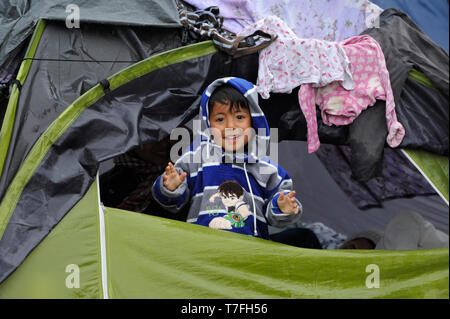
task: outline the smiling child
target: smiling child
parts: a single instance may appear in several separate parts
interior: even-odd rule
[[[249,143],[268,143],[270,138],[268,125],[265,116],[258,104],[258,95],[253,84],[241,78],[221,78],[209,85],[202,96],[200,113],[204,126],[210,130],[206,140],[192,144],[189,151],[184,154],[173,164],[169,162],[164,173],[156,181],[153,186],[154,197],[162,206],[175,212],[190,202],[190,206],[187,222],[198,224],[213,228],[269,239],[268,224],[278,227],[284,227],[297,221],[302,213],[302,207],[295,195],[289,174],[281,167],[264,156],[257,156],[249,150]],[[200,162],[194,160],[201,157]],[[265,132],[260,134],[261,128]]]

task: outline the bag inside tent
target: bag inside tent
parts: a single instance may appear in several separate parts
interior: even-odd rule
[[[421,1],[381,0],[352,2],[335,0],[332,15],[326,8],[325,1],[300,1],[294,11],[291,1],[241,1],[238,8],[234,1],[169,1],[165,3],[130,1],[126,9],[117,1],[98,1],[94,9],[85,1],[45,1],[38,2],[21,1],[0,5],[0,93],[0,113],[3,122],[0,137],[0,298],[231,298],[244,289],[247,298],[448,298],[448,10],[448,1],[433,0],[431,7]],[[322,250],[304,249],[224,232],[215,232],[187,223],[184,216],[172,216],[158,210],[157,205],[137,212],[107,203],[108,198],[119,199],[108,183],[114,182],[131,193],[142,181],[126,171],[117,179],[106,178],[126,154],[133,154],[143,145],[165,141],[176,127],[188,127],[194,134],[193,121],[197,119],[202,92],[215,78],[239,77],[256,84],[259,80],[260,54],[272,48],[278,38],[262,31],[243,36],[239,34],[269,16],[276,16],[288,25],[298,38],[338,42],[360,35],[369,35],[377,41],[383,51],[390,76],[398,121],[403,124],[406,134],[401,144],[393,149],[387,143],[386,102],[379,100],[365,110],[348,126],[327,125],[317,107],[317,129],[321,144],[316,152],[308,153],[308,124],[299,104],[300,86],[285,92],[271,92],[269,99],[259,95],[259,103],[266,116],[269,126],[277,131],[278,152],[277,161],[290,175],[303,209],[302,221],[289,227],[304,227],[315,231],[323,246]],[[357,233],[369,230],[382,234],[397,213],[417,212],[436,229],[447,236],[447,248],[404,251],[341,251],[336,248]],[[363,267],[370,261],[384,265],[391,282],[385,289],[369,290],[351,275],[357,266]],[[56,271],[74,263],[80,266],[82,275],[81,288],[69,289],[64,284],[68,271],[55,275]],[[254,270],[237,259],[245,253],[232,248],[246,245],[254,251]],[[334,263],[339,270],[335,289],[322,269]],[[79,25],[68,26],[69,6],[79,8]],[[282,274],[271,274],[276,260],[285,262]],[[305,274],[292,274],[291,264],[305,268]],[[275,235],[285,229],[270,227],[269,231]],[[429,279],[414,281],[428,273]],[[39,281],[29,282],[38,273]],[[125,268],[134,270],[124,275]]]

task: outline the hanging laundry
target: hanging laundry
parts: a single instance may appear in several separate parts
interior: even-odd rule
[[[362,112],[348,127],[347,145],[351,148],[350,164],[351,170],[351,177],[357,181],[364,182],[376,177],[382,176],[383,157],[386,144],[386,138],[388,134],[386,119],[386,102],[378,99],[375,104]]]
[[[398,121],[396,116],[394,99],[390,83],[389,74],[387,70],[383,53],[377,42],[369,36],[364,35],[350,38],[340,43],[350,59],[354,70],[353,77],[357,87],[349,91],[336,82],[330,84],[315,91],[314,87],[310,84],[303,85],[299,91],[300,106],[307,120],[308,132],[308,153],[314,152],[321,146],[317,132],[316,103],[321,110],[323,122],[328,125],[347,125],[353,122],[359,114],[369,106],[374,105],[377,99],[386,100],[386,118],[388,129],[387,144],[392,147],[396,147],[401,143],[405,133],[403,126]]]
[[[218,6],[224,19],[224,28],[236,34],[246,27],[270,15],[274,15],[285,21],[297,36],[301,38],[313,38],[331,41],[340,41],[359,34],[367,28],[377,25],[378,17],[383,10],[372,2],[367,0],[333,0],[332,4],[327,0],[269,0],[261,1],[239,0],[184,0],[198,9],[204,9],[211,6]]]
[[[397,9],[390,8],[384,11],[380,17],[380,24],[379,28],[373,28],[366,30],[363,34],[369,35],[377,41],[385,54],[387,66],[392,78],[392,85],[396,99],[400,97],[402,89],[410,71],[414,68],[424,73],[437,87],[445,96],[449,97],[449,54],[443,49],[429,38],[411,19],[408,15]]]
[[[354,86],[350,61],[342,47],[339,43],[313,39],[301,39],[296,36],[284,21],[275,16],[269,16],[246,28],[241,31],[237,36],[244,36],[249,35],[259,30],[272,34],[277,34],[278,38],[268,47],[260,51],[257,86],[257,90],[265,100],[270,97],[270,92],[283,93],[291,93],[293,89],[305,83],[311,83],[317,86],[323,86],[335,81],[341,81],[344,88],[353,90]]]
[[[271,44],[276,39],[276,35],[272,35],[258,30],[246,36],[238,37],[222,28],[223,18],[220,14],[218,7],[211,7],[193,12],[187,10],[178,2],[178,9],[180,17],[180,21],[191,34],[194,33],[193,37],[201,41],[209,39],[213,40],[215,46],[220,50],[224,51],[235,58],[246,55],[255,53]],[[184,38],[182,42],[188,42]]]
[[[232,1],[224,0],[184,0],[184,2],[200,10],[203,10],[209,7],[216,6],[220,8],[221,14],[224,19],[223,25],[225,29],[235,34],[239,33],[244,27],[249,25],[255,22],[252,12],[252,7],[253,5],[251,1],[243,0],[230,0]]]
[[[438,154],[448,156],[449,152],[449,141],[448,137],[449,123],[449,54],[442,48],[434,42],[416,25],[409,16],[400,10],[391,8],[384,11],[380,16],[380,23],[379,28],[371,28],[362,33],[371,36],[378,42],[384,53],[396,105],[396,112],[399,120],[404,126],[408,133],[400,146],[404,148],[422,149]],[[420,72],[425,80],[416,81],[416,76]],[[430,81],[432,85],[423,85]]]

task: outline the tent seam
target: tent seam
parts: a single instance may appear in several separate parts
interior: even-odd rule
[[[103,299],[109,299],[108,282],[108,276],[109,272],[108,270],[106,242],[106,223],[105,212],[102,205],[100,195],[100,185],[99,172],[97,171],[96,181],[97,191],[98,212],[99,220],[99,228],[98,226],[100,237],[100,257],[101,279],[101,283],[103,295]]]

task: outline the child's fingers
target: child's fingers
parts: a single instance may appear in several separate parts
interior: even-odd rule
[[[180,176],[180,180],[182,183],[185,179],[187,175],[186,171],[185,173],[184,171]]]
[[[293,196],[297,193],[294,191],[292,191],[287,194],[283,192],[280,193],[278,200],[278,204],[281,205],[282,209],[281,210],[286,213],[291,214],[298,214],[299,210],[298,211],[298,206],[296,198]]]
[[[288,214],[298,214],[298,210],[299,211],[297,206],[295,205],[294,205],[289,208],[288,209]]]
[[[285,197],[286,197],[290,199],[293,199],[296,193],[296,191],[293,191],[289,192],[289,193],[285,195],[284,192],[281,192],[280,195],[280,199],[283,199],[284,201]]]
[[[171,162],[169,162],[165,169],[167,175],[171,174],[172,172],[173,174],[173,170],[174,168]]]
[[[178,175],[178,172],[177,171],[171,162],[170,161],[165,170],[167,176],[168,175]]]

